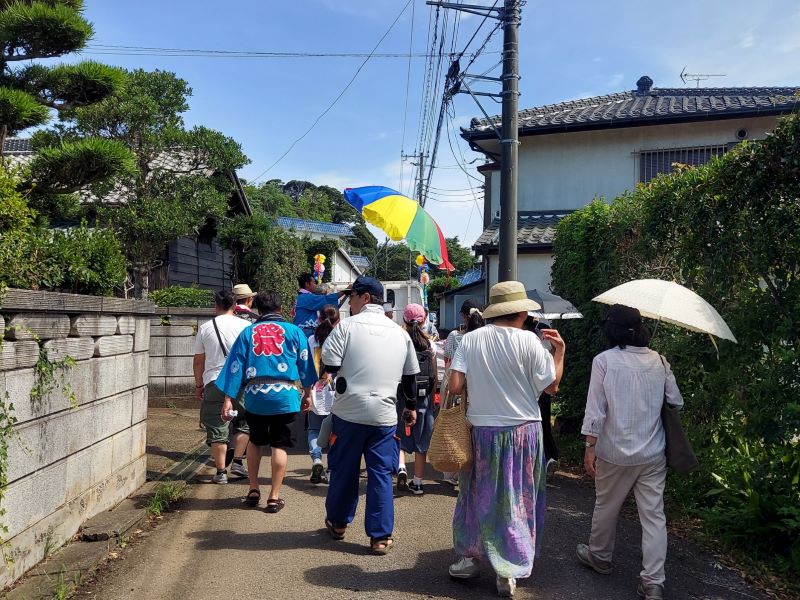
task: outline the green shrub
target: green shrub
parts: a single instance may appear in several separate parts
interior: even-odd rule
[[[149,294],[149,299],[153,301],[158,307],[188,307],[209,308],[213,306],[213,300],[214,292],[207,289],[201,289],[194,285],[187,287],[175,285],[159,290],[154,291]]]
[[[115,288],[123,284],[126,277],[125,261],[118,241],[112,231],[91,228],[84,222],[78,227],[54,230],[47,227],[46,220],[28,205],[27,199],[16,190],[16,178],[0,167],[0,281],[10,287],[25,289],[45,289],[95,295],[112,295]]]
[[[696,169],[679,165],[674,173],[662,176],[609,204],[596,202],[566,218],[557,229],[552,289],[573,301],[586,316],[583,320],[565,322],[561,328],[567,342],[567,369],[559,398],[561,412],[577,421],[582,417],[593,356],[604,348],[599,325],[607,307],[591,302],[593,296],[630,279],[651,278],[674,280],[689,287],[713,304],[730,326],[740,343],[719,342],[719,355],[707,337],[660,323],[652,346],[670,360],[685,399],[684,421],[702,466],[690,477],[670,477],[668,491],[674,503],[704,518],[720,539],[744,549],[750,557],[767,558],[770,565],[795,575],[800,574],[800,352],[800,117],[796,114],[784,120],[764,141],[742,144],[724,156]]]
[[[234,277],[236,281],[248,283],[253,290],[273,290],[281,295],[284,314],[289,315],[297,293],[297,277],[304,272],[311,272],[313,265],[313,260],[309,263],[303,240],[292,235],[275,226],[273,220],[262,213],[257,213],[251,216],[240,215],[225,224],[220,231],[220,241],[233,252]],[[326,260],[326,269],[331,269],[331,263]]]

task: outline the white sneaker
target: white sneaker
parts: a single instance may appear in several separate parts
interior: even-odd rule
[[[212,477],[212,482],[216,484],[227,484],[228,482],[227,474],[224,472],[216,474]]]
[[[461,579],[469,579],[478,577],[480,573],[480,569],[477,561],[471,557],[463,557],[458,561],[450,565],[449,570],[450,577]]]
[[[442,482],[449,484],[454,487],[458,487],[459,483],[458,475],[451,473],[445,473]]]
[[[240,477],[244,478],[248,477],[248,473],[247,469],[245,465],[234,462],[231,466],[230,470],[232,475],[236,475]]]
[[[513,578],[508,578],[497,576],[496,581],[496,585],[499,597],[513,597],[516,589],[516,580]]]

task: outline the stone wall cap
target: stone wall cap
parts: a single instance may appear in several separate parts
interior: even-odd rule
[[[8,288],[3,296],[0,308],[3,312],[49,313],[93,313],[151,315],[155,313],[155,306],[151,301],[104,297],[44,291],[23,290]]]
[[[215,313],[213,308],[181,307],[155,307],[155,314],[159,315],[178,316],[193,316],[202,317],[209,316],[213,317]]]

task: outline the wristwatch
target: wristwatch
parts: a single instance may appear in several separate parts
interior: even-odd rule
[[[587,441],[585,442],[585,446],[588,450],[588,448],[592,448],[596,446],[596,442],[592,443],[592,442]]]

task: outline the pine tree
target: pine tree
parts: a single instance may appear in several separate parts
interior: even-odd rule
[[[0,148],[6,138],[48,122],[54,113],[61,115],[96,102],[121,89],[127,79],[124,71],[92,61],[51,66],[33,63],[18,68],[17,63],[57,57],[81,50],[93,36],[93,26],[82,16],[84,0],[0,0]],[[108,139],[88,138],[61,142],[49,135],[36,135],[32,138],[36,155],[22,176],[21,188],[32,193],[39,206],[46,205],[46,198],[73,193],[87,186],[135,168],[133,156],[124,145]]]

